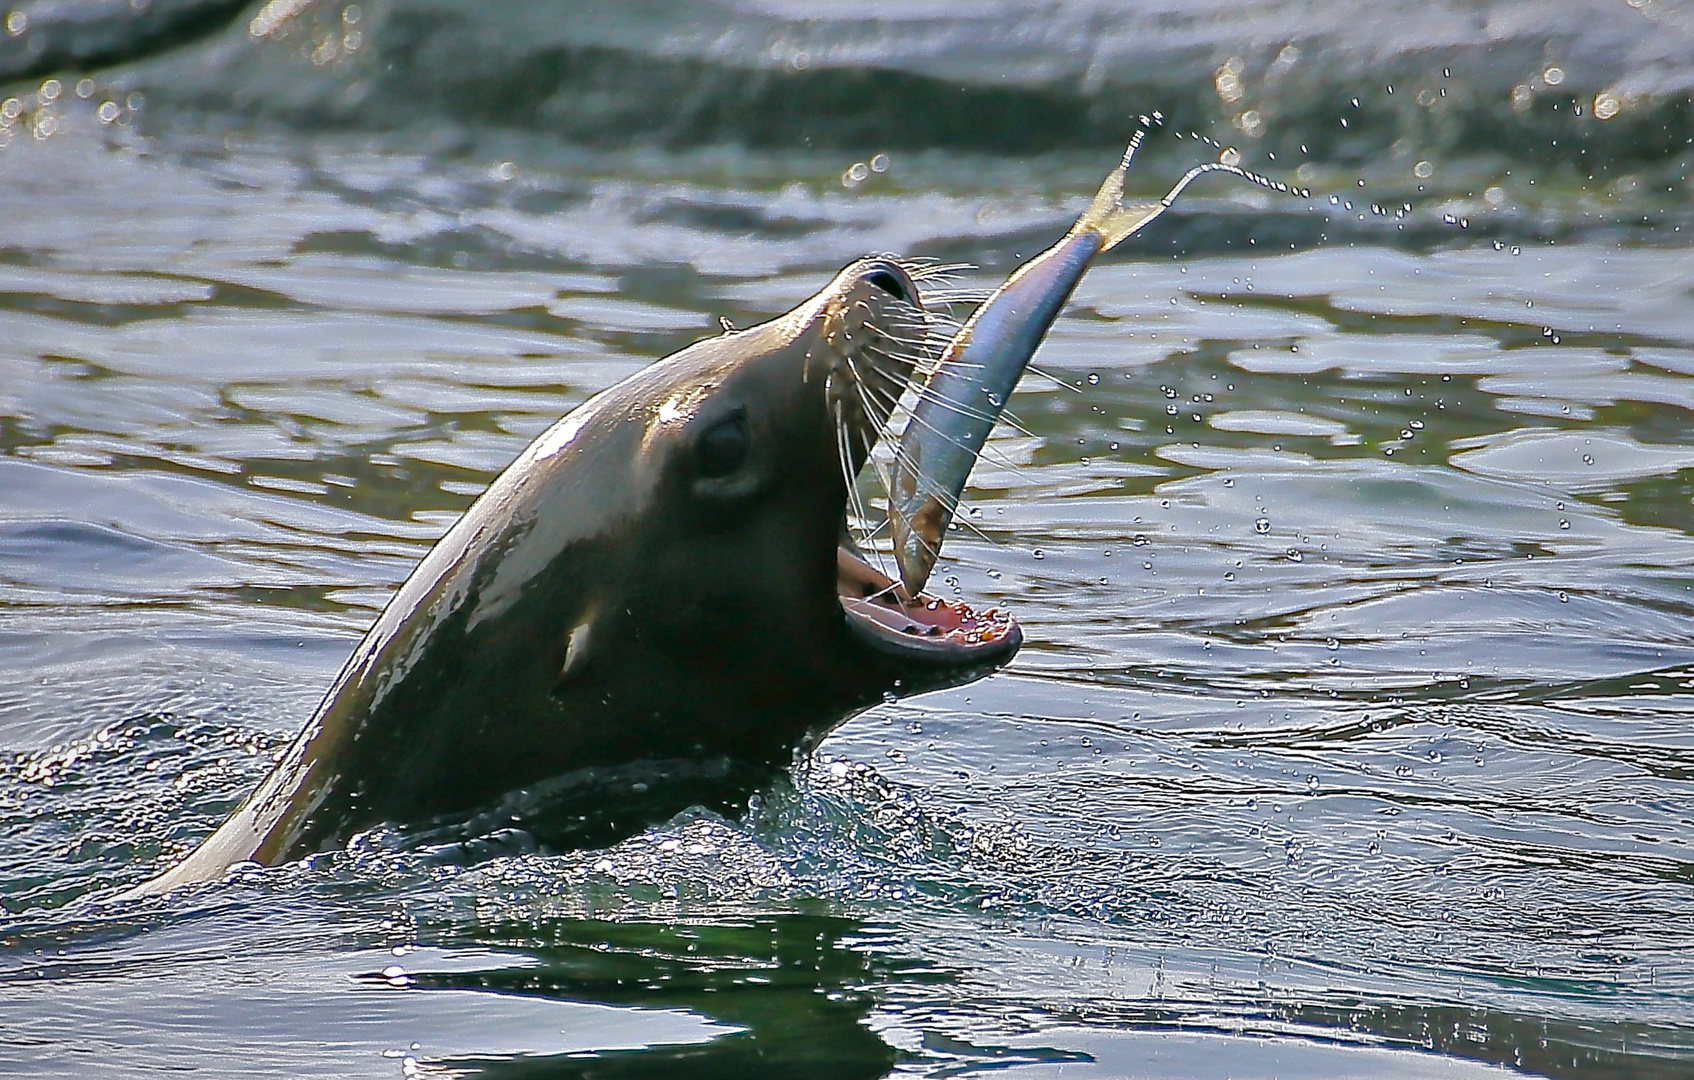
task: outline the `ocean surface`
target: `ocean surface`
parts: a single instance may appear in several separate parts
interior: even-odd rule
[[[1669,0],[1441,3],[938,0],[642,2],[15,0],[0,3],[0,1074],[21,1076],[488,1077],[1674,1077],[1694,1074],[1694,7]],[[148,902],[109,902],[203,839],[268,769],[409,569],[526,442],[587,396],[702,336],[779,314],[860,254],[886,252],[971,264],[959,284],[986,290],[1065,230],[1143,118],[1158,119],[1129,187],[1154,196],[1190,165],[1224,155],[1312,193],[1287,198],[1216,176],[1087,275],[980,462],[934,587],[1017,613],[1028,642],[1010,669],[974,685],[875,708],[846,723],[735,819],[692,812],[605,851],[543,850],[518,822],[454,851],[417,850],[377,831],[343,850]]]

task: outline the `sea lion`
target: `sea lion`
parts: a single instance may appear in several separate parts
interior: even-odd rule
[[[590,793],[584,806],[628,800],[633,808],[590,821],[582,840],[609,843],[699,802],[728,808],[789,761],[797,747],[878,700],[967,682],[1006,664],[1021,646],[1021,630],[1011,617],[907,593],[845,539],[849,488],[909,378],[926,317],[912,272],[898,260],[874,257],[848,265],[819,293],[778,319],[696,343],[597,395],[539,436],[446,533],[391,599],[275,770],[214,834],[177,866],[125,895],[145,895],[219,877],[238,862],[280,863],[339,845],[368,827],[463,818],[513,791],[545,782]]]

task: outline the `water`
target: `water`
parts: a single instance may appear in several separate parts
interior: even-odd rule
[[[1242,8],[897,4],[809,22],[783,4],[503,11],[415,1],[253,11],[123,66],[14,86],[0,165],[0,1072],[19,1074],[793,1076],[1673,1076],[1694,1073],[1694,492],[1689,17],[1672,4],[1437,10],[1270,3]],[[1049,339],[977,473],[934,583],[1019,614],[1029,643],[1009,671],[968,687],[876,708],[845,725],[739,821],[690,814],[605,852],[539,853],[516,822],[460,852],[396,848],[388,838],[145,905],[90,902],[156,871],[216,826],[303,722],[363,629],[432,541],[536,432],[590,394],[715,328],[777,314],[866,251],[971,261],[964,284],[988,288],[1077,214],[1142,110],[1168,117],[1131,184],[1148,193],[1228,145],[1250,166],[1314,188],[1309,204],[1215,181],[1090,273]]]

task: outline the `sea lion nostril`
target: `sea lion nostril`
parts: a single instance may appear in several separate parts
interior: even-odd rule
[[[895,274],[887,270],[877,270],[867,275],[865,280],[881,289],[897,299],[909,303],[912,299],[903,281]]]

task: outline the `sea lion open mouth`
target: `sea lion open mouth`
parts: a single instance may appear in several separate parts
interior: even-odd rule
[[[841,532],[849,534],[847,514],[867,518],[855,482],[898,408],[903,393],[927,376],[952,326],[925,309],[926,296],[946,299],[948,294],[933,288],[926,292],[921,283],[942,277],[946,270],[884,257],[862,260],[842,270],[837,282],[861,282],[881,292],[882,296],[861,295],[851,284],[843,291],[847,300],[833,316],[842,324],[825,335],[835,351],[827,397],[837,428],[840,464],[848,498]],[[1012,617],[995,609],[978,613],[967,604],[909,592],[906,586],[870,562],[860,546],[848,539],[837,548],[837,590],[849,629],[879,652],[943,666],[977,663],[1004,664],[1021,646],[1022,632]]]
[[[838,590],[850,629],[874,648],[897,654],[934,658],[937,662],[955,664],[973,656],[991,660],[1003,655],[1008,659],[1022,644],[1022,630],[1010,615],[993,608],[980,613],[961,601],[947,601],[925,594],[910,598],[901,584],[846,547],[838,548]]]

